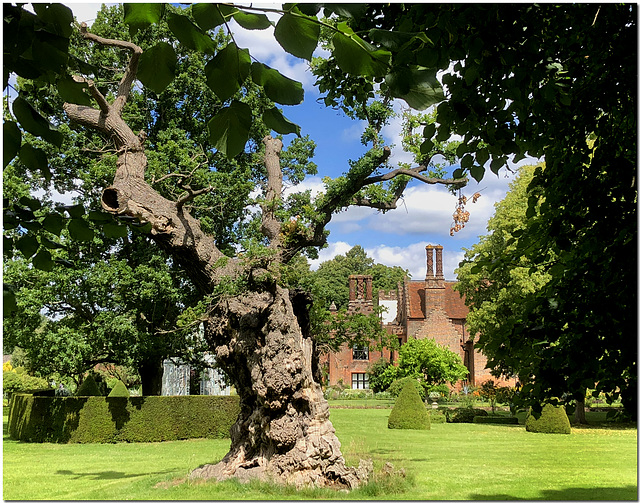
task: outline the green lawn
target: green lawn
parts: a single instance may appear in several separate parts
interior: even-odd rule
[[[434,500],[499,499],[602,500],[637,500],[637,431],[633,429],[609,429],[587,428],[574,429],[572,435],[548,435],[527,433],[523,426],[479,424],[433,424],[431,431],[389,430],[385,427],[390,409],[333,409],[331,415],[348,462],[355,465],[360,458],[372,458],[378,471],[387,461],[407,472],[406,480],[395,478],[349,494],[317,490],[300,492],[258,484],[183,482],[189,471],[201,464],[219,460],[229,448],[229,440],[195,440],[163,443],[87,445],[69,444],[29,444],[8,440],[5,433],[3,447],[3,499],[91,500],[140,499],[144,500],[315,499],[407,499]]]

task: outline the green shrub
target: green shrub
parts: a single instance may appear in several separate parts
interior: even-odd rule
[[[9,435],[12,439],[30,442],[88,443],[135,442],[152,442],[198,438],[228,438],[231,427],[237,418],[240,410],[238,397],[218,396],[171,396],[125,397],[40,397],[27,394],[16,394],[10,408],[8,424]]]
[[[109,394],[108,396],[111,397],[128,397],[130,396],[129,392],[123,382],[119,380],[117,380],[113,388]]]
[[[518,424],[518,420],[517,417],[495,416],[483,416],[479,415],[474,417],[472,423],[499,424]]]
[[[388,391],[392,397],[398,397],[407,382],[412,381],[417,382],[418,384],[417,388],[421,399],[423,403],[426,398],[426,391],[423,385],[416,380],[410,377],[404,377],[396,380],[389,386]]]
[[[482,409],[477,409],[466,407],[451,409],[446,410],[445,413],[447,422],[452,423],[473,423],[476,416],[488,416],[488,412]]]
[[[435,424],[441,424],[446,423],[446,417],[444,413],[435,411],[431,411],[430,413],[429,411],[430,417],[430,423]]]
[[[103,396],[99,389],[95,380],[92,374],[89,374],[78,388],[76,392],[76,396],[84,396],[82,397],[91,396]]]
[[[50,387],[47,381],[42,378],[31,376],[23,372],[10,371],[6,372],[3,372],[3,394],[9,399],[13,393],[34,391],[35,390],[45,389]]]
[[[419,394],[418,388],[422,386],[416,381],[411,379],[406,382],[395,403],[388,420],[388,428],[395,429],[430,429],[430,417]]]
[[[534,417],[530,409],[525,424],[526,431],[537,433],[564,434],[571,434],[571,429],[570,422],[563,406],[555,406],[551,404],[545,404],[542,409],[542,413],[538,419]]]

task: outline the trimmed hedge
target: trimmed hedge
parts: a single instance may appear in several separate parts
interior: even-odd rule
[[[130,395],[129,391],[128,390],[122,381],[118,380],[117,380],[112,390],[111,391],[108,395],[110,397],[129,397]]]
[[[85,443],[153,442],[201,438],[229,438],[230,429],[237,419],[240,409],[238,396],[158,396],[136,397],[42,397],[29,394],[14,394],[10,406],[8,430],[11,439],[32,442]]]
[[[82,397],[87,396],[102,396],[97,384],[92,374],[89,374],[78,388],[76,392],[76,396]]]
[[[498,424],[518,424],[518,417],[492,416],[475,416],[473,419],[473,423]]]
[[[430,421],[430,416],[424,405],[419,394],[418,387],[421,385],[416,381],[412,379],[406,382],[396,401],[388,419],[388,428],[393,429],[417,429],[428,430],[431,428]]]
[[[571,434],[571,428],[570,422],[563,406],[555,406],[551,404],[545,404],[542,409],[541,416],[537,419],[532,415],[530,409],[526,419],[525,426],[526,431],[537,433],[562,434]]]
[[[488,412],[482,409],[476,409],[465,407],[461,407],[463,408],[449,409],[444,411],[446,418],[447,423],[473,423],[475,418],[481,416],[488,416]]]

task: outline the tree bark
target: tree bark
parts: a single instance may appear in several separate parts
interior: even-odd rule
[[[370,462],[361,461],[358,469],[346,466],[340,450],[340,444],[329,418],[329,409],[321,388],[314,378],[313,341],[307,330],[303,333],[299,317],[304,327],[307,308],[297,295],[293,295],[300,317],[296,314],[290,291],[272,283],[266,288],[220,302],[210,313],[205,328],[205,337],[215,352],[218,363],[229,375],[240,397],[241,413],[231,432],[232,445],[229,452],[218,464],[205,466],[194,471],[191,476],[222,479],[233,477],[243,480],[255,478],[289,484],[299,487],[307,485],[355,488],[368,479],[372,467]]]
[[[161,358],[150,358],[140,363],[138,369],[141,379],[143,396],[157,396],[162,394],[163,363],[163,359]]]
[[[585,404],[584,400],[576,400],[576,405],[574,413],[574,422],[577,424],[587,424],[585,410]]]

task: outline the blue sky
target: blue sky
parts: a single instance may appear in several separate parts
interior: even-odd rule
[[[390,266],[398,265],[410,271],[413,279],[423,279],[425,274],[425,246],[430,243],[443,245],[444,274],[447,279],[455,279],[454,270],[464,254],[463,248],[468,248],[478,241],[478,236],[486,234],[486,224],[493,212],[495,203],[503,198],[514,175],[504,170],[497,176],[487,170],[487,174],[480,184],[472,180],[463,191],[468,197],[480,189],[482,195],[476,204],[468,203],[467,208],[471,212],[470,220],[466,227],[453,236],[449,235],[457,198],[441,186],[430,186],[414,181],[409,185],[401,206],[396,210],[383,214],[369,208],[352,208],[335,216],[329,226],[329,246],[320,252],[320,260],[312,263],[312,267],[339,254],[343,254],[355,245],[361,245],[375,261]],[[307,134],[317,143],[315,161],[318,166],[318,176],[309,178],[302,183],[302,189],[322,190],[321,176],[340,176],[348,167],[348,160],[358,158],[367,149],[359,141],[365,124],[347,118],[340,112],[326,107],[317,101],[320,96],[306,62],[289,55],[281,48],[273,36],[273,30],[249,31],[231,23],[238,46],[248,48],[256,59],[303,83],[306,98],[302,104],[294,107],[283,107],[285,116],[302,127],[302,135]],[[382,132],[387,144],[395,144],[390,160],[392,165],[399,160],[409,163],[410,157],[401,151],[400,130],[401,121],[398,116]],[[101,4],[67,2],[78,21],[91,23]],[[404,102],[397,101],[393,108],[399,112]],[[533,159],[522,161],[519,165],[536,163]]]

